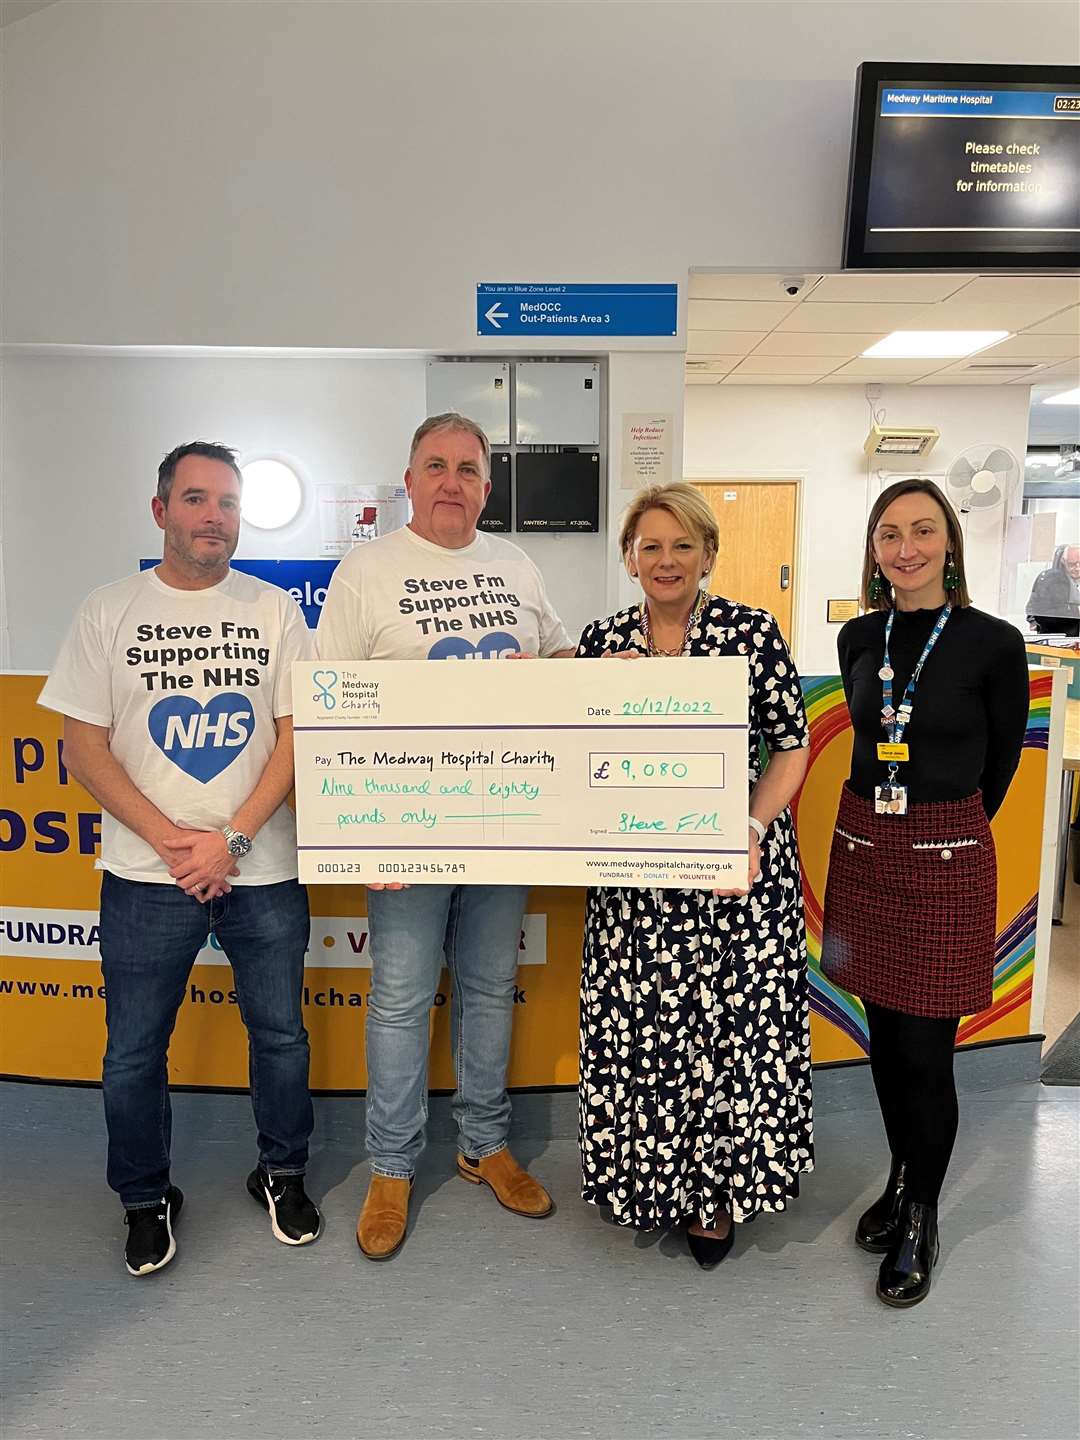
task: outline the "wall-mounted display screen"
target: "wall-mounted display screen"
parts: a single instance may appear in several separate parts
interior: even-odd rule
[[[858,70],[845,239],[845,268],[1070,268],[1080,264],[1080,66],[999,66],[865,63]]]
[[[477,524],[479,530],[491,532],[509,532],[511,528],[511,456],[507,453],[493,452],[491,456],[491,476],[492,488],[485,507]]]
[[[516,531],[597,532],[599,528],[600,456],[595,452],[561,452],[551,453],[525,452],[516,456]]]

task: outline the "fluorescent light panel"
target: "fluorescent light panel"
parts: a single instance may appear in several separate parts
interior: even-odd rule
[[[1048,404],[1074,405],[1080,405],[1080,386],[1047,398],[1041,403]]]
[[[894,331],[862,353],[864,358],[917,359],[961,358],[973,354],[1008,338],[1011,331],[904,331]]]

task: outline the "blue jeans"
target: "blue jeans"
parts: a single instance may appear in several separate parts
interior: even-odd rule
[[[106,1000],[107,1047],[103,1066],[103,1092],[109,1141],[107,1180],[127,1208],[147,1207],[160,1199],[170,1183],[171,1114],[167,1065],[168,1045],[196,956],[212,929],[232,966],[238,1005],[249,1036],[249,1075],[261,1163],[275,1175],[304,1173],[314,1114],[308,1086],[309,1046],[302,1015],[303,968],[309,935],[308,893],[295,881],[233,888],[229,894],[202,904],[173,884],[131,882],[105,871],[101,888],[100,945]]]
[[[521,931],[528,886],[430,885],[399,891],[367,891],[372,975],[366,1030],[368,1078],[367,1145],[374,1173],[397,1177],[410,1177],[426,1138],[430,1014],[444,962],[452,978],[452,1047],[458,1088],[451,1103],[463,1154],[479,1160],[506,1147],[511,1111],[506,1082]]]

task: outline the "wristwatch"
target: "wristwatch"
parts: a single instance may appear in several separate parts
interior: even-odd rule
[[[229,853],[233,858],[238,859],[245,857],[251,851],[253,842],[251,838],[237,831],[230,826],[226,825],[221,829],[226,840]]]

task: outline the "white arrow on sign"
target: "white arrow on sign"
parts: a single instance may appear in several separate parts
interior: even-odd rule
[[[508,312],[499,309],[500,302],[495,302],[485,313],[485,318],[496,328],[501,328],[498,321],[508,319]]]

